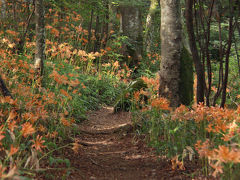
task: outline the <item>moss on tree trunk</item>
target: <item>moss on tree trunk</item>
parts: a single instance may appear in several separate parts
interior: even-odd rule
[[[179,92],[180,100],[181,104],[188,105],[189,105],[192,103],[193,99],[193,81],[194,83],[193,76],[193,61],[188,51],[184,46],[181,51],[180,64],[180,77]]]

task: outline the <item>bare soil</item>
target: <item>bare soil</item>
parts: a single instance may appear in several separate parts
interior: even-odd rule
[[[131,124],[131,113],[125,112],[113,113],[113,108],[105,107],[98,111],[89,112],[88,116],[88,120],[84,121],[80,126],[81,134],[76,139],[81,146],[76,154],[72,150],[66,151],[64,156],[70,160],[72,169],[71,174],[66,178],[70,180],[147,180],[170,179],[174,180],[181,179],[191,179],[189,175],[197,169],[191,164],[185,164],[186,170],[172,170],[171,165],[171,161],[167,160],[167,159],[157,155],[154,150],[146,145],[145,136],[140,136],[135,134]],[[61,178],[56,174],[56,179]]]

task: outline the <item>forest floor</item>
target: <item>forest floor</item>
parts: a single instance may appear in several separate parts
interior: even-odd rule
[[[65,155],[70,161],[73,170],[67,179],[76,180],[104,180],[141,180],[176,179],[193,179],[188,176],[197,169],[190,164],[185,164],[186,170],[183,171],[179,170],[172,170],[171,161],[159,156],[157,156],[153,149],[146,145],[145,137],[142,135],[136,135],[133,130],[131,123],[131,115],[127,112],[123,112],[113,113],[113,108],[105,107],[100,110],[88,113],[88,119],[81,124],[80,125],[82,133],[76,137],[77,141],[81,146],[77,153],[70,152]]]

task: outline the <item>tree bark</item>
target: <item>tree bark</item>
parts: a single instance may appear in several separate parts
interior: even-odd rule
[[[106,10],[104,20],[102,24],[102,31],[100,41],[101,39],[101,45],[99,45],[103,48],[105,48],[107,44],[109,33],[109,25],[110,17],[109,12],[110,14],[109,10],[110,12],[109,0],[105,0],[104,2],[105,8],[105,12]]]
[[[229,64],[229,58],[231,50],[232,41],[233,31],[233,15],[232,6],[232,2],[233,1],[229,0],[230,12],[229,24],[228,37],[228,45],[226,53],[225,62],[225,70],[224,77],[223,86],[222,95],[221,106],[223,109],[226,101],[227,84],[228,82]]]
[[[99,15],[97,15],[96,18],[95,35],[96,40],[94,44],[94,48],[93,51],[95,52],[99,50],[100,46],[100,34],[99,36],[100,32],[99,34],[100,29],[99,31],[100,27],[100,24]]]
[[[170,101],[170,106],[177,107],[180,103],[179,91],[180,73],[180,62],[181,46],[182,40],[181,36],[182,36],[181,28],[180,0],[161,0],[161,56],[160,73],[159,71],[160,78],[159,95],[166,98]]]
[[[194,92],[193,87],[194,82],[193,65],[193,60],[191,54],[191,50],[190,50],[188,38],[185,25],[184,19],[184,13],[185,12],[181,11],[181,15],[182,33],[182,45],[181,50],[180,69],[180,80],[179,89],[180,103],[187,106],[191,105],[193,101]]]
[[[218,98],[221,94],[222,90],[223,76],[223,59],[224,55],[223,50],[224,52],[223,48],[222,33],[221,17],[219,16],[218,20],[218,24],[219,40],[219,69],[218,80],[219,78],[218,82],[217,91],[214,96],[213,98],[213,102],[212,105],[215,106]]]
[[[141,13],[140,8],[136,6],[126,5],[122,5],[118,7],[121,15],[120,20],[120,30],[122,31],[123,35],[127,36],[129,39],[129,44],[131,45],[126,45],[126,49],[125,50],[124,55],[126,58],[126,62],[129,58],[127,57],[130,56],[130,62],[128,62],[128,65],[133,68],[137,66],[138,62],[142,59],[143,45],[142,26],[141,17]]]
[[[193,94],[194,96],[193,89],[194,80],[193,77],[193,60],[190,54],[185,45],[183,45],[181,49],[180,68],[180,78],[179,89],[180,103],[187,106],[191,105],[191,104],[193,101]]]
[[[91,49],[91,41],[92,33],[92,29],[93,19],[94,11],[92,8],[91,13],[90,20],[88,30],[88,50],[90,53]]]
[[[44,0],[35,0],[35,6],[36,24],[36,44],[35,55],[35,59],[34,66],[36,74],[36,79],[43,75],[44,61],[45,57],[45,36],[44,19]]]
[[[5,0],[1,0],[0,2],[1,8],[1,19],[5,19],[6,17],[6,4]]]
[[[155,15],[158,5],[158,0],[151,0],[151,2],[148,14],[146,20],[145,32],[144,43],[146,50],[146,51],[148,54],[151,50],[152,41],[154,30],[153,26],[153,22]]]
[[[238,53],[237,41],[233,32],[233,38],[235,50],[235,52],[238,64],[238,73],[240,77],[240,57]]]
[[[193,0],[187,0],[186,3],[186,22],[189,39],[189,43],[192,54],[194,64],[197,76],[197,103],[203,102],[204,104],[204,98],[205,80],[204,69],[199,56],[196,44],[196,40],[194,32],[193,18],[193,14],[192,10],[193,6]]]
[[[208,83],[208,87],[206,93],[206,105],[209,106],[210,106],[210,97],[211,93],[212,79],[212,70],[210,56],[209,48],[210,42],[211,32],[210,27],[211,29],[211,21],[213,9],[215,1],[216,0],[212,0],[210,7],[208,10],[208,14],[209,14],[207,21],[207,28],[205,45],[205,49],[207,64]]]

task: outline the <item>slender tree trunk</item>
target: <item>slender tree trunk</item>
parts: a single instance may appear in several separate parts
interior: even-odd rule
[[[94,11],[92,8],[91,12],[90,21],[88,29],[88,51],[91,51],[90,47],[91,49],[91,43],[92,31],[93,17]]]
[[[36,24],[36,43],[35,58],[34,67],[36,72],[37,78],[38,78],[43,75],[44,61],[45,57],[45,36],[44,19],[44,0],[35,0],[35,6]]]
[[[228,37],[228,44],[225,60],[225,70],[224,77],[223,86],[222,97],[221,106],[223,109],[226,101],[226,92],[228,80],[229,66],[229,58],[231,50],[232,41],[233,31],[233,17],[232,4],[232,0],[229,0],[230,12],[229,24]]]
[[[18,53],[22,53],[24,46],[26,38],[26,37],[29,27],[32,17],[35,11],[35,4],[32,11],[32,12],[28,17],[26,21],[26,24],[24,32],[21,34],[20,40],[16,48],[16,49]]]
[[[210,58],[209,46],[210,44],[210,37],[211,29],[210,31],[211,25],[211,21],[213,9],[215,0],[212,0],[211,5],[209,9],[208,15],[209,14],[207,21],[207,31],[206,36],[205,49],[207,64],[208,81],[208,88],[206,94],[206,105],[209,106],[210,106],[210,97],[211,93],[212,79],[212,70]]]
[[[107,43],[109,34],[108,35],[109,31],[109,23],[110,19],[109,14],[110,13],[109,10],[110,12],[109,7],[110,9],[109,4],[109,0],[106,0],[104,1],[105,5],[105,10],[106,10],[105,14],[105,18],[103,24],[102,22],[103,27],[102,28],[101,43],[101,47],[104,48],[105,48]]]
[[[238,14],[235,15],[235,23],[238,31],[239,37],[240,35],[240,26],[238,22],[240,15],[240,2],[239,4],[238,0],[235,1],[237,12],[238,10]]]
[[[238,33],[240,37],[240,24],[239,26],[238,21],[235,17],[235,21],[238,32]]]
[[[152,40],[154,31],[153,24],[153,22],[157,8],[158,8],[158,0],[151,0],[151,2],[148,14],[146,20],[145,35],[144,39],[144,43],[146,50],[147,54],[148,53],[150,52],[153,39]]]
[[[99,50],[100,44],[100,34],[99,36],[100,32],[99,34],[100,29],[99,31],[100,28],[99,15],[97,15],[96,18],[95,35],[96,41],[95,40],[94,46],[94,50],[93,51],[95,52]]]
[[[233,32],[233,36],[235,51],[236,55],[238,64],[238,71],[240,77],[240,57],[238,53],[237,42],[234,34]]]
[[[219,75],[218,75],[219,77],[217,91],[214,96],[213,100],[213,104],[211,105],[215,106],[218,98],[220,95],[222,91],[223,75],[223,56],[224,58],[223,51],[222,34],[222,28],[221,21],[221,17],[219,16],[218,22],[219,40],[219,62],[220,60],[219,65]]]
[[[170,101],[170,106],[177,107],[180,103],[179,91],[180,73],[180,59],[181,49],[182,37],[181,27],[180,0],[161,0],[161,56],[160,73],[159,71],[160,78],[159,95],[166,98]]]
[[[197,103],[204,102],[204,98],[205,80],[204,69],[199,56],[196,44],[196,41],[193,26],[194,28],[193,21],[193,11],[192,13],[193,5],[193,0],[187,0],[186,3],[186,22],[189,39],[189,43],[193,58],[193,60],[195,68],[197,75]]]

